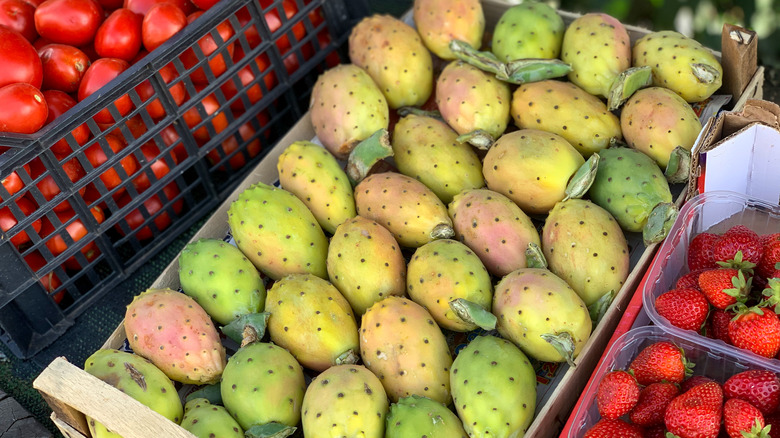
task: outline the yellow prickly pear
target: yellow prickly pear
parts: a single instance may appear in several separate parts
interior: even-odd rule
[[[184,418],[182,421],[182,427],[194,435],[199,438],[244,438],[244,431],[238,423],[223,406],[213,405],[205,398],[194,398],[186,403]]]
[[[445,60],[451,60],[456,58],[449,47],[450,40],[459,40],[467,43],[476,49],[480,48],[485,27],[485,18],[480,0],[415,0],[413,7],[413,17],[418,31],[423,41],[430,51]]]

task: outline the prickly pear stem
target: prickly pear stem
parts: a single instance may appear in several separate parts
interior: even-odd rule
[[[267,325],[267,321],[270,315],[268,312],[255,313],[243,315],[230,323],[220,328],[225,335],[234,341],[241,344],[241,346],[258,341],[263,338]]]
[[[500,75],[507,77],[509,76],[506,65],[497,58],[492,52],[480,51],[474,48],[469,44],[463,41],[457,40],[450,40],[449,47],[457,58],[470,64],[484,71],[492,73],[498,77]]]
[[[529,268],[540,268],[545,269],[549,266],[541,248],[537,244],[533,242],[529,242],[528,246],[525,251],[526,259],[526,266]]]
[[[336,365],[353,364],[357,363],[360,358],[358,354],[351,348],[337,357],[335,362]]]
[[[616,295],[616,290],[611,290],[606,293],[598,300],[590,305],[588,308],[594,328],[598,324],[604,315],[614,299]]]
[[[296,431],[296,427],[289,426],[279,423],[274,422],[261,425],[257,425],[252,427],[245,432],[245,438],[284,438],[292,435]]]
[[[558,59],[546,59],[526,58],[511,61],[506,64],[507,77],[497,74],[497,79],[514,84],[521,84],[540,81],[564,76],[572,71],[572,66]]]
[[[430,237],[435,240],[436,239],[447,239],[452,238],[455,234],[454,230],[450,224],[444,223],[440,223],[434,227],[430,234]]]
[[[589,159],[582,165],[572,177],[565,190],[566,195],[563,201],[570,199],[578,199],[585,195],[595,179],[599,163],[600,157],[597,153],[593,153]]]
[[[487,131],[481,130],[476,130],[459,136],[455,139],[460,143],[467,142],[476,147],[483,150],[487,150],[491,147],[495,140]]]
[[[647,246],[663,241],[668,234],[678,215],[679,211],[675,204],[671,203],[660,203],[653,208],[648,218],[647,223],[643,229],[643,236],[644,244]]]
[[[613,82],[607,97],[608,99],[608,109],[611,111],[618,109],[633,93],[642,88],[649,86],[652,82],[652,69],[647,65],[642,67],[632,67],[620,73]]]
[[[458,298],[449,302],[450,308],[456,313],[459,318],[468,323],[476,325],[481,328],[488,331],[494,329],[497,321],[496,316],[481,306],[477,304],[462,298]]]
[[[557,334],[551,334],[547,333],[540,335],[546,342],[550,343],[553,348],[562,356],[571,367],[575,367],[574,358],[574,354],[576,346],[573,338],[571,334],[567,332]]]
[[[404,107],[399,107],[396,111],[400,117],[404,117],[410,115],[410,114],[435,118],[443,120],[440,112],[434,110],[430,111],[424,110],[420,108],[411,106],[406,106]]]
[[[720,76],[720,72],[712,66],[705,64],[696,63],[692,63],[690,66],[693,74],[697,79],[700,82],[704,84],[711,84],[717,81]]]
[[[197,399],[205,399],[209,401],[209,403],[216,405],[222,405],[221,388],[220,390],[221,384],[217,382],[216,384],[206,385],[199,389],[187,395],[185,401],[189,403],[191,401]]]
[[[386,158],[393,156],[393,151],[389,139],[389,132],[384,128],[377,131],[368,138],[360,142],[350,153],[346,170],[348,176],[353,187],[368,175],[372,168],[379,162]]]
[[[673,184],[686,182],[689,178],[691,157],[690,151],[680,146],[677,146],[670,155],[669,161],[665,170],[665,175],[668,182]]]

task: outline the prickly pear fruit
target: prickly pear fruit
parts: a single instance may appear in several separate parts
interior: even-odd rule
[[[187,384],[201,384],[218,382],[225,365],[225,351],[215,327],[206,311],[192,298],[182,293],[168,289],[149,289],[134,298],[127,307],[124,323],[125,332],[130,346],[135,353],[147,358],[165,373],[170,379]]]
[[[623,71],[631,67],[631,43],[626,27],[615,18],[605,13],[588,13],[574,20],[567,28],[563,38],[561,58],[564,62],[571,64],[572,70],[568,75],[569,80],[591,94],[607,98],[612,84]]]
[[[211,404],[206,398],[194,398],[186,403],[184,417],[181,424],[183,428],[199,438],[212,438],[216,437],[225,438],[244,438],[244,432],[239,424],[229,413],[224,407]]]
[[[361,356],[366,367],[379,377],[389,398],[395,403],[400,398],[414,394],[428,397],[445,404],[450,403],[449,373],[452,360],[446,339],[428,311],[417,303],[402,297],[389,297],[376,303],[363,314],[360,332],[360,342]]]
[[[609,212],[588,200],[571,199],[557,204],[549,214],[545,222],[542,233],[542,247],[551,271],[566,281],[585,303],[588,307],[610,291],[618,292],[627,278],[629,271],[629,255],[626,239],[618,223]]]
[[[609,111],[603,101],[574,84],[555,80],[546,80],[522,85],[514,92],[512,103],[512,116],[517,127],[524,129],[537,129],[554,133],[563,137],[586,158],[609,145],[611,141],[621,139],[620,122],[616,116]]]
[[[357,363],[359,349],[357,325],[350,305],[334,286],[327,281],[309,274],[293,274],[278,281],[269,289],[266,302],[266,310],[272,314],[268,321],[268,329],[272,342],[288,350],[304,367],[321,372],[332,365]]]
[[[310,105],[311,120],[315,133],[324,146],[339,159],[346,160],[351,150],[361,141],[367,138],[380,129],[387,129],[389,122],[389,108],[383,93],[366,71],[354,64],[341,64],[326,71],[320,75],[312,90]]]
[[[326,262],[328,240],[314,216],[302,201],[289,191],[261,183],[256,183],[241,193],[228,210],[228,222],[237,246],[253,263],[256,267],[268,276],[275,280],[294,273],[310,273],[327,279]]]
[[[540,245],[540,237],[530,218],[514,203],[504,195],[487,189],[479,189],[461,192],[449,206],[449,213],[452,218],[457,239],[470,248],[482,261],[489,272],[497,277],[501,277],[515,270],[526,266],[525,250],[530,242]]]
[[[468,438],[460,419],[449,409],[445,405],[426,397],[412,395],[400,399],[397,403],[391,404],[387,419],[385,438],[405,438],[418,436],[432,438]]]
[[[633,49],[633,65],[638,66],[648,66],[652,68],[653,76],[653,85],[670,89],[681,96],[686,102],[699,102],[706,99],[719,89],[722,83],[723,70],[721,65],[710,50],[704,47],[697,41],[674,31],[666,31],[651,32],[635,42]]]
[[[480,48],[485,26],[485,18],[480,0],[415,0],[413,7],[413,18],[417,29],[424,43],[429,50],[444,60],[452,60],[456,58],[449,47],[450,41],[454,39],[464,41],[476,49]]]
[[[677,147],[682,147],[690,152],[702,128],[699,118],[688,103],[682,98],[669,89],[658,87],[651,87],[636,92],[627,102],[621,112],[620,122],[627,144],[643,152],[652,158],[663,168],[667,167],[672,151]]]
[[[533,418],[536,402],[536,376],[533,368],[525,354],[511,342],[494,336],[480,336],[471,341],[458,355],[453,364],[450,376],[453,393],[453,403],[469,437],[484,437],[511,438],[522,437]]]
[[[328,249],[327,266],[330,280],[347,300],[350,304],[356,315],[361,315],[376,302],[392,295],[401,296],[405,295],[407,266],[399,245],[391,233],[377,222],[357,216],[340,224],[332,238]]]
[[[318,145],[307,141],[296,141],[288,146],[278,158],[277,167],[281,187],[293,193],[307,206],[323,229],[332,234],[338,225],[356,215],[353,192],[352,187],[346,174],[334,156],[326,150]]]
[[[375,221],[389,230],[401,246],[417,247],[436,239],[453,237],[452,223],[445,206],[431,190],[418,180],[399,173],[387,172],[371,175],[359,183],[355,188],[355,198],[358,215]]]
[[[532,58],[552,59],[559,57],[565,27],[562,19],[555,9],[542,2],[533,1],[519,4],[508,8],[501,16],[494,30],[492,40],[492,51],[498,59],[504,62],[509,62],[517,59]]]
[[[564,138],[556,134],[534,129],[521,129],[504,135],[496,141],[484,158],[483,172],[489,188],[508,197],[528,214],[545,214],[566,196],[565,190],[570,179],[585,162],[581,154]]]
[[[221,396],[225,407],[241,426],[245,430],[257,425],[272,423],[278,423],[292,427],[296,426],[300,420],[301,406],[306,386],[302,367],[288,351],[283,348],[270,343],[250,343],[237,351],[228,361],[220,387]]]
[[[88,373],[111,385],[177,424],[181,421],[183,413],[181,401],[171,380],[159,369],[148,360],[140,356],[116,350],[102,349],[92,354],[85,362],[84,370]],[[99,438],[117,438],[120,436],[109,431],[100,423],[87,416],[87,422],[92,437]]]
[[[449,304],[459,298],[467,300],[490,312],[492,298],[492,281],[488,272],[477,255],[465,245],[455,240],[444,239],[431,242],[417,249],[408,264],[407,289],[410,298],[427,309],[441,328],[461,332],[477,329],[478,324],[470,318],[463,319]],[[491,320],[495,325],[495,319]]]
[[[482,173],[482,163],[470,145],[457,140],[458,134],[445,123],[435,118],[410,114],[400,119],[394,128],[392,143],[395,163],[401,173],[416,178],[427,186],[447,205],[453,197],[464,189],[483,188],[485,184]]]
[[[198,241],[190,243],[183,249],[179,258],[179,278],[183,292],[193,298],[218,323],[225,325],[243,315],[262,311],[265,299],[265,286],[259,273],[255,267],[238,248],[219,239],[199,239]]]
[[[337,365],[326,370],[313,379],[304,396],[302,410],[302,425],[306,438],[329,438],[337,436],[349,437],[384,438],[385,419],[388,409],[387,395],[380,381],[371,371],[360,365]]]
[[[365,69],[382,91],[390,108],[394,109],[404,106],[419,106],[427,101],[433,90],[433,75],[432,58],[415,29],[393,16],[384,14],[375,14],[364,18],[353,27],[349,37],[349,58],[353,64]]]
[[[511,94],[508,84],[497,79],[493,76],[463,61],[453,61],[446,66],[438,78],[436,84],[436,104],[443,118],[457,133],[462,135],[479,131],[484,131],[494,140],[503,134],[509,121]]]
[[[589,312],[584,302],[565,281],[548,270],[539,268],[524,268],[515,271],[502,278],[497,285],[492,309],[497,318],[497,329],[501,335],[515,343],[530,357],[545,362],[573,362],[590,336],[592,323]]]

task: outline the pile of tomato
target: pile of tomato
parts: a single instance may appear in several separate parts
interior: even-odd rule
[[[0,0],[0,133],[31,134],[52,123],[80,102],[97,92],[137,62],[195,21],[219,0]],[[102,193],[111,192],[114,208],[122,208],[132,201],[130,184],[137,195],[143,193],[154,184],[145,168],[149,168],[157,181],[189,156],[181,141],[168,155],[161,155],[159,145],[153,140],[140,146],[141,153],[126,153],[119,163],[125,175],[110,167],[99,175],[100,187],[95,186],[97,178],[79,191],[99,224],[113,211],[104,202],[96,204]],[[279,82],[267,54],[262,53],[236,73],[243,87],[238,89],[234,80],[226,80],[220,89],[225,99],[233,103],[222,108],[216,96],[211,93],[182,115],[184,121],[192,130],[203,122],[201,108],[210,119],[214,134],[228,129],[227,110],[237,117],[246,110],[245,103],[255,104]],[[95,136],[86,123],[72,130],[70,144],[64,137],[49,147],[72,183],[89,176],[77,158],[81,154],[96,169],[130,146],[107,107],[93,116],[102,139],[84,147]],[[246,6],[234,12],[245,37],[241,39],[234,38],[236,30],[227,20],[216,27],[222,43],[207,33],[196,43],[207,58],[219,49],[219,54],[208,59],[208,73],[202,66],[188,74],[197,92],[225,72],[230,64],[240,62],[245,56],[245,48],[253,49],[262,42],[256,25],[246,28],[252,17]],[[8,194],[16,195],[13,212],[10,205],[0,208],[0,229],[7,232],[16,226],[20,211],[26,218],[39,208],[36,198],[51,201],[62,191],[39,157],[22,166],[24,171],[35,184],[41,196],[32,195],[17,172],[2,176],[2,184]],[[295,0],[283,0],[281,8],[272,7],[274,0],[259,0],[268,28],[273,35],[288,20],[295,22],[290,31],[279,36],[275,42],[288,74],[298,69],[300,54],[306,60],[331,42],[327,29],[318,33],[315,42],[302,46],[298,56],[293,52],[290,34],[299,42],[306,36],[307,31]],[[226,171],[224,161],[233,170],[246,165],[246,157],[258,156],[263,146],[254,126],[265,126],[269,121],[267,113],[261,111],[255,119],[237,128],[238,137],[249,143],[243,146],[233,134],[207,154],[208,161]],[[129,230],[141,241],[151,239],[154,234],[147,218],[160,212],[166,202],[176,198],[181,192],[175,181],[156,194],[144,193],[144,215],[139,208],[132,211],[114,227],[120,236]],[[46,214],[31,225],[54,258],[69,246]],[[134,88],[148,115],[156,122],[168,115],[147,79]],[[180,106],[189,100],[187,90],[174,64],[170,63],[159,71],[174,102]],[[26,231],[14,231],[10,240],[21,252],[32,269],[36,271],[45,265],[47,259],[38,251],[26,251],[32,243]],[[54,206],[46,205],[64,225],[76,215],[67,198]],[[66,226],[67,232],[75,243],[87,235],[87,229],[78,217]],[[123,122],[136,139],[148,128],[139,114]],[[128,94],[112,102],[121,117],[127,116],[136,107]],[[186,69],[192,69],[199,60],[192,47],[177,56]],[[191,133],[201,147],[214,135],[204,124]],[[162,130],[160,137],[168,147],[180,139],[171,124]],[[166,211],[154,217],[154,227],[161,232],[173,222]],[[80,250],[89,263],[101,253],[94,241]],[[325,20],[318,7],[307,15],[313,29]],[[41,280],[50,292],[62,284],[53,273]],[[72,256],[62,265],[65,270],[78,270],[84,267]],[[176,200],[171,208],[178,216],[184,207],[182,200]],[[327,61],[331,65],[340,62],[335,52]],[[0,155],[9,149],[0,144]],[[234,153],[240,146],[244,153]]]

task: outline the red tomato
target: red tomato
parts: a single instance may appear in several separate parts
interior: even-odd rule
[[[274,2],[274,0],[261,0],[260,3],[262,8],[266,10],[264,17],[272,35],[282,26],[282,21],[277,7],[269,8]],[[294,0],[283,0],[282,5],[286,18],[285,22],[290,22],[298,12],[298,8]],[[275,40],[276,45],[283,54],[287,52],[293,44],[287,36],[289,32],[286,32]],[[296,41],[299,41],[306,36],[306,29],[302,20],[296,23],[291,27]]]
[[[13,171],[8,175],[0,180],[0,184],[2,184],[6,191],[11,195],[19,192],[25,185],[23,181],[17,171]],[[30,165],[26,164],[23,167],[29,177],[30,173]],[[0,195],[0,202],[3,202],[3,197]]]
[[[35,26],[39,35],[54,42],[76,46],[85,45],[92,41],[103,19],[103,11],[99,3],[94,0],[48,0],[39,5],[35,12]]]
[[[141,146],[141,151],[146,161],[152,164],[147,168],[153,172],[155,182],[170,172],[170,167],[165,156],[160,156],[160,150],[153,140]],[[142,169],[139,176],[133,180],[133,184],[138,192],[140,193],[148,189],[152,184],[146,170]],[[175,155],[170,154],[170,160],[174,166],[178,163]]]
[[[219,102],[213,94],[209,94],[200,101],[207,116],[212,116],[210,122],[214,129],[215,135],[223,131],[228,126],[229,122],[223,110],[219,111],[220,107]],[[198,104],[182,114],[185,122],[190,129],[195,129],[195,127],[203,122],[203,118],[201,117]],[[207,122],[193,132],[194,139],[201,144],[205,144],[211,137],[207,127],[209,123]]]
[[[124,0],[124,8],[128,9],[143,17],[147,14],[150,9],[156,4],[166,2],[174,4],[186,13],[192,6],[187,0]]]
[[[123,7],[124,0],[97,0],[98,2],[105,11],[113,11],[115,10]]]
[[[256,132],[251,123],[247,122],[239,128],[238,133],[242,140],[240,146],[234,134],[231,136],[206,155],[212,167],[241,147],[241,150],[227,160],[231,170],[236,170],[246,165],[246,154],[250,159],[258,155],[262,149],[262,145],[259,138],[253,138]],[[227,171],[226,166],[222,165],[219,168],[220,171]]]
[[[42,275],[37,272],[42,269],[47,263],[44,257],[37,251],[34,251],[24,256],[25,261],[32,271],[40,278],[40,282],[44,289],[50,294],[60,287],[62,283],[52,270],[48,274]],[[64,297],[65,292],[63,291],[56,294],[52,297],[56,303],[60,303]]]
[[[44,0],[23,0],[27,3],[37,8]]]
[[[178,142],[178,143],[172,150],[174,158],[177,163],[184,161],[189,155],[184,144],[180,141],[180,137],[175,128],[171,125],[164,128],[160,133],[160,137],[161,137],[166,146],[170,146]]]
[[[90,65],[90,59],[84,52],[73,46],[53,43],[42,47],[38,52],[42,62],[43,70],[43,83],[42,88],[49,90],[58,90],[68,93],[75,93],[78,89],[80,83],[86,71]]]
[[[38,37],[33,44],[34,49],[35,47],[36,53],[42,48],[47,45],[51,44],[55,44],[53,42],[45,38],[39,37]]]
[[[44,97],[38,88],[26,83],[16,83],[0,88],[0,132],[9,132],[27,134],[35,133],[45,124],[48,114],[48,108]]]
[[[82,101],[95,92],[129,68],[130,64],[126,61],[115,58],[102,58],[91,64],[84,76],[78,90],[78,100]],[[121,116],[127,115],[134,107],[129,95],[125,94],[114,101],[114,103]],[[94,116],[96,123],[110,123],[114,122],[113,116],[109,112],[106,107]]]
[[[129,130],[132,137],[130,141],[138,138],[149,130],[148,129],[140,114],[127,119],[124,124]],[[129,143],[125,136],[119,124],[117,127],[108,132],[108,135],[113,135],[125,146]],[[103,124],[98,123],[98,127],[104,132],[112,128],[113,123]]]
[[[77,103],[71,96],[64,92],[56,90],[48,90],[43,92],[44,97],[48,105],[48,115],[46,123],[47,125],[76,105]],[[83,145],[89,140],[90,132],[86,124],[82,124],[75,128],[71,133],[74,139],[79,145]],[[49,148],[59,157],[63,157],[69,154],[73,151],[65,138],[61,138]]]
[[[192,0],[192,2],[195,6],[204,11],[209,9],[221,0]]]
[[[48,218],[42,222],[41,237],[48,238],[44,243],[52,254],[56,256],[67,250],[68,245],[60,232],[51,235],[55,230],[55,228]],[[74,221],[65,226],[65,230],[73,241],[77,242],[88,235],[88,230],[80,218],[76,218]],[[81,249],[82,254],[89,260],[94,259],[100,252],[94,253],[98,248],[91,243]],[[55,213],[60,222],[64,224],[75,216],[74,210],[69,209]],[[90,209],[93,216],[98,223],[102,223],[106,219],[103,211],[98,207],[94,207]],[[66,261],[66,266],[75,264],[78,268],[78,263],[73,258]]]
[[[117,9],[102,23],[95,36],[94,45],[96,51],[101,57],[110,58],[118,58],[126,61],[131,62],[140,50],[142,41],[141,34],[142,18],[131,11],[127,9]]]
[[[12,228],[17,225],[18,221],[14,214],[9,207],[0,208],[0,229],[6,233]],[[21,197],[15,201],[25,218],[33,213],[37,208],[35,204],[25,197]],[[30,238],[25,230],[15,230],[15,234],[9,240],[18,247],[30,241]],[[41,220],[37,218],[31,225],[35,232],[39,233],[41,229]]]
[[[107,156],[105,151],[100,143],[96,143],[90,146],[85,152],[85,156],[95,169],[110,160],[115,160],[114,155],[121,151],[124,147],[123,143],[116,137],[110,134],[105,136],[105,140],[113,153],[111,157]],[[104,171],[99,177],[105,186],[109,191],[117,187],[123,182],[123,178],[117,171],[114,166]],[[138,167],[138,162],[134,155],[131,154],[118,161],[127,176],[133,175],[136,171]],[[125,192],[125,188],[123,187],[114,193],[114,196],[119,196]]]
[[[171,37],[177,33],[187,25],[187,18],[182,9],[172,3],[164,2],[166,3],[158,3],[152,6],[144,17],[142,24],[142,38],[145,49],[150,52],[161,45]]]
[[[209,57],[211,55],[221,47],[227,51],[227,57],[229,58],[233,56],[235,46],[234,42],[224,43],[235,34],[229,22],[225,21],[218,25],[216,29],[222,41],[222,46],[219,46],[210,33],[200,39],[198,44],[205,57]],[[215,78],[226,72],[228,62],[226,57],[224,51],[220,50],[220,54],[208,60],[208,65]],[[194,50],[190,48],[181,55],[181,59],[185,67],[189,69],[198,63],[198,59]],[[194,82],[198,84],[206,84],[209,80],[202,66],[190,74]],[[202,15],[203,11],[199,11],[188,16],[187,20],[190,24]]]
[[[260,84],[260,80],[255,80],[256,74],[261,75],[267,91],[271,89],[276,85],[276,77],[273,71],[266,74],[262,74],[270,67],[270,61],[265,53],[255,59],[254,63],[250,63],[236,73],[242,84],[241,91],[246,94],[250,104],[258,102],[263,97],[263,90]],[[226,82],[220,87],[226,100],[230,99],[238,93],[235,81],[231,79]],[[245,109],[243,98],[239,98],[231,103],[230,107],[237,110],[241,110]]]
[[[30,42],[17,32],[4,26],[0,26],[0,87],[19,82],[24,83],[28,83],[40,89],[42,81],[42,64],[37,52]]]
[[[34,21],[35,6],[32,5],[22,0],[0,0],[0,25],[3,25],[18,32],[30,42],[32,43],[38,36],[35,28]]]
[[[154,237],[154,233],[149,225],[143,226],[149,223],[148,218],[157,214],[152,221],[157,231],[160,232],[166,229],[172,222],[171,218],[167,210],[157,213],[164,209],[165,204],[158,193],[143,202],[143,209],[147,216],[145,217],[140,207],[133,210],[124,218],[128,227],[132,230],[136,230],[142,226],[144,227],[135,233],[135,237],[139,240],[145,240]],[[180,192],[175,182],[173,182],[165,187],[162,192],[169,202],[177,196]],[[177,200],[172,205],[172,209],[177,215],[181,212],[183,205],[183,200]],[[129,195],[125,194],[117,203],[121,208],[130,203],[131,199]],[[125,234],[121,227],[121,222],[114,227],[123,237]]]
[[[50,173],[35,185],[48,202],[61,193],[61,189],[54,180]],[[87,174],[76,158],[73,158],[62,165],[63,170],[69,178],[71,182],[77,182]],[[32,177],[37,178],[46,170],[43,164],[38,160],[34,160],[32,168]],[[71,207],[69,201],[66,200],[54,206],[51,210],[58,212],[67,210]],[[86,189],[82,187],[77,193],[83,195]]]
[[[167,88],[176,105],[180,105],[186,97],[186,89],[183,82],[179,81]],[[138,85],[135,89],[142,101],[147,101],[155,95],[155,91],[149,80],[146,80]],[[166,112],[158,98],[147,104],[146,109],[150,116],[155,119],[159,119],[165,116]],[[169,63],[160,69],[159,72],[163,80],[166,84],[170,84],[177,76],[175,67]]]

